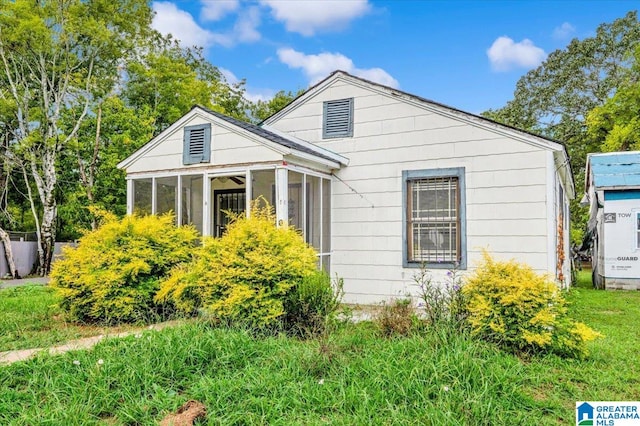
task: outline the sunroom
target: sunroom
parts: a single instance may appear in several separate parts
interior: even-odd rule
[[[331,172],[347,163],[345,158],[321,148],[270,129],[251,125],[196,106],[191,112],[118,165],[127,172],[127,213],[152,214],[174,213],[177,226],[191,224],[203,235],[219,237],[223,235],[229,222],[230,213],[249,215],[249,201],[263,199],[274,207],[278,226],[288,224],[299,230],[307,243],[314,247],[318,253],[319,266],[330,271],[331,235]]]

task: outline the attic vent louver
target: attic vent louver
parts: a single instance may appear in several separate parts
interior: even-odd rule
[[[353,137],[353,98],[348,98],[346,99],[334,100],[324,102],[323,107],[323,138],[328,138]]]
[[[210,161],[211,124],[202,124],[204,125],[186,126],[184,129],[183,162],[185,165],[206,162]]]
[[[193,129],[190,134],[189,155],[192,156],[197,155],[201,155],[204,153],[204,149],[205,129]]]

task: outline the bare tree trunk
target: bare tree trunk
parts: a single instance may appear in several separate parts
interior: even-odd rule
[[[0,228],[0,239],[4,246],[4,251],[8,266],[10,271],[11,277],[15,279],[20,278],[18,271],[15,264],[12,250],[11,243],[8,233],[4,229]]]
[[[40,266],[44,264],[44,254],[42,240],[42,236],[40,222],[38,213],[36,209],[35,202],[32,192],[26,169],[22,163],[21,164],[22,172],[24,181],[26,186],[28,199],[30,204],[31,211],[33,216],[36,230],[37,242],[37,247],[39,263],[39,272],[43,268]]]
[[[100,151],[101,118],[102,114],[102,106],[98,105],[96,120],[96,131],[92,157],[90,162],[88,165],[88,173],[87,170],[87,166],[82,158],[79,151],[77,155],[78,159],[78,168],[80,176],[80,179],[85,189],[85,192],[90,206],[93,206],[95,201],[94,193],[95,185],[95,180],[98,158]],[[97,221],[93,214],[91,225],[92,230],[97,230]]]
[[[51,266],[55,244],[57,209],[57,203],[55,197],[55,189],[57,181],[57,177],[55,169],[56,148],[45,149],[45,154],[42,160],[42,176],[35,163],[32,160],[32,175],[36,183],[43,209],[40,227],[41,238],[40,245],[42,249],[39,253],[40,255],[40,266],[39,273],[42,277],[49,273]]]

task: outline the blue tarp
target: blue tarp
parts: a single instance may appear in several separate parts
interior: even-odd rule
[[[620,152],[616,153],[591,155],[589,158],[591,171],[593,178],[593,185],[597,188],[628,187],[640,187],[640,152]]]

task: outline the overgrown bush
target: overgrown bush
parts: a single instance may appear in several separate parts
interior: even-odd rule
[[[419,321],[416,315],[414,307],[410,298],[393,299],[390,303],[384,303],[380,310],[376,314],[373,321],[381,335],[385,337],[402,336],[407,336],[416,328]]]
[[[568,315],[567,304],[561,291],[556,284],[543,275],[537,274],[528,266],[512,261],[497,261],[485,252],[483,261],[472,275],[468,277],[462,289],[466,299],[466,308],[468,312],[468,321],[473,334],[517,352],[553,352],[560,355],[582,357],[588,354],[586,344],[601,335],[584,324],[573,321]]]
[[[154,296],[160,287],[160,283],[176,264],[189,260],[198,233],[191,227],[174,227],[174,217],[170,215],[157,216],[151,215],[142,217],[127,216],[120,220],[109,214],[103,214],[103,224],[96,230],[86,234],[80,239],[76,248],[63,247],[63,257],[54,263],[51,274],[51,285],[61,297],[61,306],[75,319],[89,322],[112,323],[151,321],[161,318],[166,312],[163,305],[154,302]]]
[[[268,327],[276,325],[284,313],[284,300],[290,289],[314,273],[317,259],[314,250],[307,245],[300,234],[293,227],[275,227],[275,218],[269,206],[260,207],[254,202],[249,219],[242,215],[233,217],[225,235],[220,238],[209,238],[204,240],[202,248],[198,249],[192,263],[177,268],[163,285],[155,300],[159,302],[171,302],[182,312],[190,314],[202,311],[220,321],[241,324],[252,327]]]
[[[317,271],[305,277],[297,284],[292,287],[285,297],[284,308],[283,326],[290,334],[306,337],[316,336],[325,332],[329,322],[338,309],[343,295],[343,279],[336,278],[332,286],[331,277],[325,271]]]
[[[459,329],[464,325],[465,311],[463,294],[461,290],[462,284],[462,279],[458,270],[454,269],[447,271],[446,278],[443,282],[434,281],[426,266],[422,265],[420,269],[414,274],[413,278],[415,285],[418,289],[418,296],[421,300],[417,305],[422,311],[425,319],[430,326],[435,327],[443,327],[448,328],[454,331]]]

